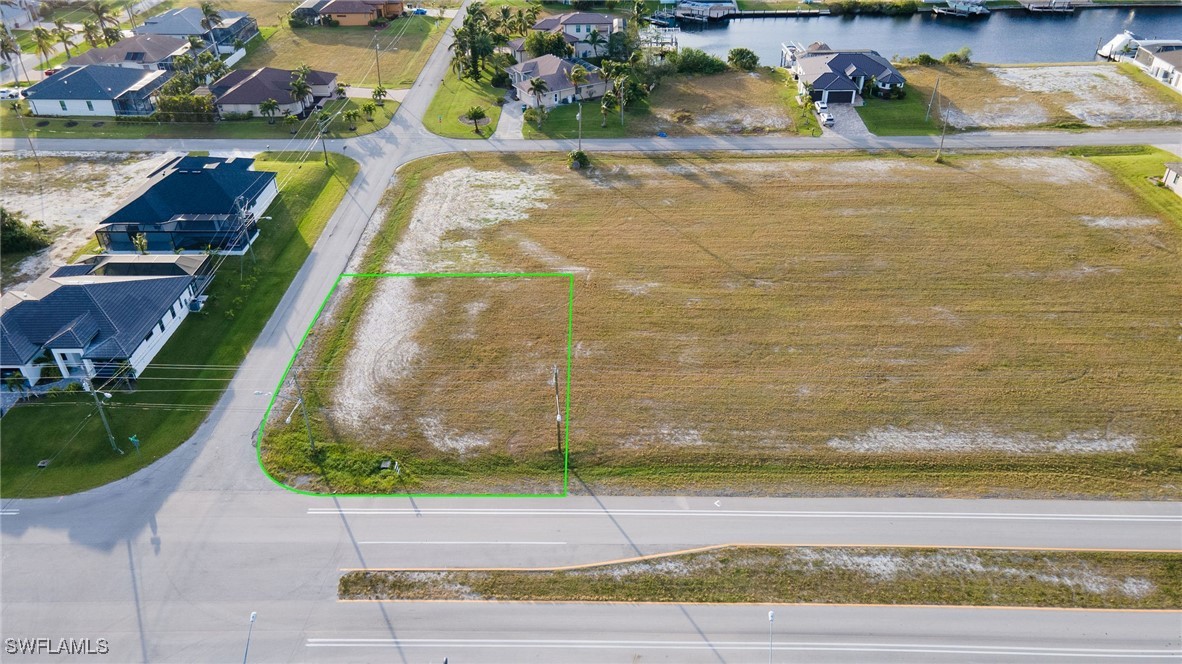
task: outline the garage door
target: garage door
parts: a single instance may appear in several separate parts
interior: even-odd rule
[[[852,103],[854,92],[852,91],[830,91],[828,94],[828,103]]]

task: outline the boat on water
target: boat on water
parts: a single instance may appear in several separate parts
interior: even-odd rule
[[[990,15],[990,10],[981,2],[970,0],[949,0],[947,5],[933,7],[932,11],[937,15],[949,16],[961,18],[969,18],[984,17]]]
[[[1032,3],[1026,5],[1026,9],[1030,12],[1037,13],[1072,13],[1076,10],[1071,0],[1053,0],[1048,3],[1036,4]]]
[[[1134,59],[1139,48],[1143,47],[1154,51],[1161,50],[1175,50],[1182,49],[1182,39],[1148,39],[1130,31],[1125,30],[1100,47],[1097,51],[1098,56],[1107,60],[1116,61],[1127,59]]]

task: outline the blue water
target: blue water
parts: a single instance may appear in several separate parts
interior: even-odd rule
[[[1106,42],[1121,31],[1128,29],[1147,38],[1182,38],[1182,8],[1140,8],[1135,9],[1096,9],[1078,10],[1072,15],[1037,15],[1022,11],[996,11],[986,18],[969,20],[923,14],[901,17],[820,17],[741,19],[714,25],[681,25],[680,46],[698,48],[723,57],[730,48],[742,46],[755,50],[763,64],[779,64],[781,42],[796,41],[806,44],[821,40],[836,48],[872,48],[888,58],[894,55],[913,56],[924,51],[937,57],[965,46],[971,48],[973,61],[991,63],[1071,62],[1093,60],[1098,41]]]

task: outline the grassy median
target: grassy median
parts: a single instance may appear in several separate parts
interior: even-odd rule
[[[886,605],[1002,606],[1127,609],[1182,609],[1182,556],[1171,554],[926,548],[765,547],[729,547],[608,564],[556,570],[394,571],[352,571],[341,576],[337,594],[343,599],[598,602],[879,604]]]

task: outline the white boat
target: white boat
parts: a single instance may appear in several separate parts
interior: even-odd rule
[[[1125,58],[1132,59],[1140,47],[1167,46],[1182,48],[1182,39],[1147,39],[1130,31],[1126,30],[1116,36],[1097,50],[1097,55],[1105,59],[1117,61]]]

